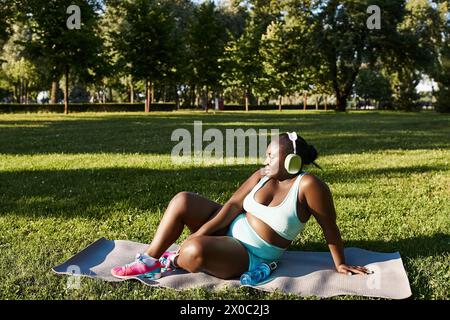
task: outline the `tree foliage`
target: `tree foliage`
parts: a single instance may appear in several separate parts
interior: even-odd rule
[[[24,0],[9,1],[0,0],[0,59],[4,62],[0,76],[0,84],[17,97],[18,86],[28,86],[26,92],[57,88],[56,84],[65,76],[70,78],[79,92],[88,89],[101,94],[104,101],[107,93],[110,100],[139,98],[145,90],[147,112],[155,96],[178,102],[183,97],[185,105],[193,105],[196,97],[202,96],[204,103],[217,95],[245,102],[245,109],[256,98],[268,100],[278,99],[281,110],[282,97],[299,95],[303,93],[334,95],[337,110],[344,111],[354,92],[360,98],[391,102],[397,109],[414,110],[418,98],[416,87],[424,76],[434,79],[438,84],[436,95],[441,110],[445,110],[449,87],[448,80],[448,45],[449,23],[448,2],[442,0],[233,0],[216,5],[213,1],[171,0]],[[68,16],[67,9],[72,4],[81,8],[81,29],[69,30],[66,24]],[[381,29],[368,29],[368,6],[377,5],[381,11]]]

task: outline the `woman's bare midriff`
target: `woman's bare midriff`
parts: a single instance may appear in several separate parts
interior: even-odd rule
[[[261,238],[270,244],[274,245],[281,248],[286,248],[290,245],[292,241],[286,239],[277,234],[273,229],[264,222],[251,214],[252,213],[246,212],[246,218],[250,225]]]

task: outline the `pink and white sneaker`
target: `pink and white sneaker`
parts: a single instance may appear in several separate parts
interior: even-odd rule
[[[179,255],[179,251],[167,251],[163,253],[159,260],[161,265],[162,269],[163,272],[168,271],[172,271],[178,268],[179,267],[175,264],[174,259]]]
[[[122,279],[138,278],[142,278],[159,279],[161,276],[161,264],[159,260],[143,256],[140,252],[136,256],[135,261],[131,263],[124,266],[115,267],[111,270],[111,274],[116,277]]]

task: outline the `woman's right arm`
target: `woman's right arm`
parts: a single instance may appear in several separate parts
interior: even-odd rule
[[[243,204],[244,198],[248,195],[255,185],[259,182],[262,177],[261,169],[258,169],[246,180],[223,206],[214,218],[208,221],[193,234],[190,236],[208,235],[212,235],[217,231],[222,229],[228,226],[237,216],[239,214],[243,212]]]

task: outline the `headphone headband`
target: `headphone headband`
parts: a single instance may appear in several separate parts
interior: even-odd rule
[[[296,154],[296,141],[298,138],[297,134],[294,130],[294,132],[287,132],[287,134],[290,140],[292,141],[293,145],[294,152],[292,153]]]

